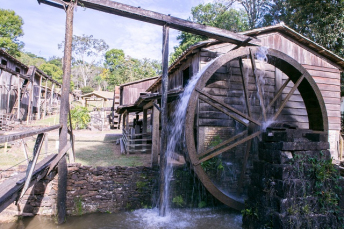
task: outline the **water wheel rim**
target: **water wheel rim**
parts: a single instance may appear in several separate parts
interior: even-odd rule
[[[193,168],[198,177],[210,193],[223,203],[235,209],[240,210],[244,209],[244,203],[229,196],[218,188],[209,177],[201,166],[200,159],[197,154],[195,142],[194,127],[196,109],[196,105],[200,95],[200,91],[205,87],[207,82],[220,67],[234,59],[247,56],[251,52],[256,53],[259,47],[243,47],[229,52],[221,56],[208,66],[201,76],[191,94],[188,104],[186,115],[185,128],[186,144],[189,158],[190,158]],[[296,87],[300,92],[305,104],[308,116],[310,129],[327,133],[328,131],[328,119],[324,101],[321,92],[313,78],[303,66],[291,57],[277,50],[272,49],[268,49],[268,63],[273,65],[285,74],[295,83],[300,79],[299,86]]]

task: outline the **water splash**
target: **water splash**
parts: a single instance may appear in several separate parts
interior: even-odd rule
[[[257,51],[256,56],[258,62],[256,71],[255,73],[257,74],[261,88],[263,96],[263,102],[265,107],[270,102],[269,100],[268,91],[266,95],[265,88],[265,87],[267,83],[267,79],[265,79],[266,69],[266,64],[268,64],[268,56],[267,58],[268,52],[268,48],[266,47],[260,46]],[[261,129],[264,130],[271,124],[274,122],[271,117],[266,120],[266,121],[262,123]],[[257,91],[257,96],[259,92],[260,91]]]
[[[172,156],[177,150],[177,146],[182,142],[184,142],[184,129],[185,117],[189,99],[194,88],[199,79],[205,71],[217,58],[211,60],[207,65],[202,68],[203,69],[191,78],[186,86],[185,85],[184,91],[179,97],[178,102],[171,121],[169,125],[169,132],[166,155],[168,161],[165,170],[165,185],[164,192],[163,196],[164,200],[163,202],[165,206],[162,207],[165,209],[166,216],[167,214],[168,216],[170,207],[169,199],[170,179],[171,179],[173,170],[172,165],[169,161]]]

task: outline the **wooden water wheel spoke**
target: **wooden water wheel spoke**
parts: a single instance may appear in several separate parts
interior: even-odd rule
[[[224,109],[216,104],[212,102],[208,99],[205,97],[200,97],[200,101],[201,100],[205,102],[222,112],[232,118],[236,120],[242,124],[246,126],[248,126],[248,124],[244,122],[244,121],[239,118],[228,112]]]
[[[290,98],[294,93],[304,78],[306,76],[302,75],[297,81],[286,97],[283,101],[280,107],[276,113],[273,118],[273,121],[275,121],[278,117],[281,112],[286,105]]]
[[[195,88],[196,91],[208,98],[224,107],[229,110],[230,110],[243,118],[252,122],[259,126],[261,126],[261,123],[241,112],[229,105],[219,100],[213,96],[197,88]]]
[[[248,132],[246,131],[244,131],[240,133],[221,143],[214,147],[213,147],[198,155],[198,158],[201,158],[205,156],[211,152],[216,150],[221,147],[226,145],[243,136],[247,134]]]
[[[243,65],[242,58],[239,58],[239,64],[241,75],[243,86],[245,99],[247,112],[248,112],[249,117],[252,117],[251,112],[249,100],[248,95],[248,88],[246,80],[244,76],[243,67]]]
[[[291,81],[290,78],[288,78],[278,91],[275,96],[266,108],[267,113],[271,108],[273,105],[282,94],[283,90],[286,88],[287,84]]]
[[[249,49],[250,53],[250,56],[252,68],[253,73],[256,83],[257,88],[259,95],[259,99],[260,105],[264,119],[265,122],[266,120],[266,113],[265,109],[263,93],[261,85],[259,81],[259,79],[256,73],[256,66],[254,58],[254,56],[251,49]]]
[[[197,165],[208,160],[221,154],[224,152],[229,150],[235,147],[245,143],[246,142],[256,137],[262,133],[262,131],[259,131],[246,137],[226,147],[214,152],[211,154],[203,158],[193,165]]]

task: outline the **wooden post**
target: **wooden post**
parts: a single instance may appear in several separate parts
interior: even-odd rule
[[[43,117],[42,117],[44,120],[47,110],[47,85],[48,79],[46,79],[45,86],[44,102]]]
[[[17,78],[18,76],[18,81],[17,86],[18,84],[18,91],[17,89],[18,93],[18,97],[17,101],[18,99],[17,110],[17,120],[20,120],[20,112],[21,96],[21,87],[20,80],[20,76],[18,73]]]
[[[38,85],[39,90],[38,94],[37,109],[37,120],[41,119],[41,100],[42,86],[41,88],[42,84],[42,80],[43,76],[40,76],[39,83],[39,87]]]
[[[158,109],[154,106],[153,105],[152,117],[153,115],[152,122],[152,149],[151,158],[152,168],[154,168],[158,167],[158,155],[160,144],[160,137],[159,139],[160,133],[159,127],[160,125],[160,113]]]
[[[62,125],[59,138],[59,152],[60,154],[67,145],[67,141],[68,129],[67,123],[69,111],[69,96],[70,88],[71,66],[72,48],[73,26],[73,14],[75,2],[70,2],[69,4],[65,3],[69,7],[66,7],[66,23],[65,40],[63,68],[63,80],[61,93],[60,112],[60,125]],[[60,224],[64,223],[66,218],[66,198],[67,176],[67,164],[65,154],[59,162],[58,167],[58,181],[57,204],[57,223]]]
[[[143,112],[143,123],[141,124],[143,124],[142,128],[142,132],[143,134],[147,133],[147,109],[144,109]]]
[[[8,91],[7,102],[7,110],[6,108],[7,112],[6,110],[7,113],[11,113],[10,104],[11,90],[12,82],[12,78],[13,74],[11,74],[10,78]]]
[[[162,59],[162,84],[161,107],[161,126],[162,124],[160,151],[160,182],[159,186],[160,188],[159,193],[160,191],[159,202],[159,216],[165,216],[166,212],[166,201],[164,197],[166,192],[165,187],[165,169],[167,165],[167,159],[166,155],[167,145],[167,126],[168,122],[167,118],[168,112],[167,102],[168,84],[168,71],[169,39],[169,27],[165,24],[163,27],[163,36]]]
[[[33,86],[34,88],[33,84],[32,77],[30,80],[31,85],[29,93],[29,97],[27,114],[27,124],[29,124],[31,114],[31,110],[32,104],[31,105],[32,100],[32,96]]]

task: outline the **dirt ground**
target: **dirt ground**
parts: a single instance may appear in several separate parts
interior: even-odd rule
[[[73,132],[75,136],[75,151],[76,163],[80,163],[84,165],[93,166],[125,166],[129,167],[140,166],[150,166],[151,156],[150,154],[143,154],[142,153],[121,155],[120,150],[120,146],[116,144],[116,140],[121,137],[121,130],[92,131],[90,130],[75,130]],[[0,169],[2,170],[18,164],[22,165],[26,165],[22,141],[17,141],[9,143],[6,152],[4,148],[4,144],[0,144]],[[46,155],[46,148],[47,150],[47,154],[56,153],[58,152],[58,130],[48,132],[48,145],[43,145],[40,155],[40,159]],[[24,125],[17,125],[14,130],[5,132],[0,130],[0,135],[21,132],[26,130],[46,127],[55,124],[47,119],[39,122],[34,123],[28,126]],[[36,137],[36,136],[24,139],[25,143],[27,144],[29,157],[32,156],[33,149]]]

